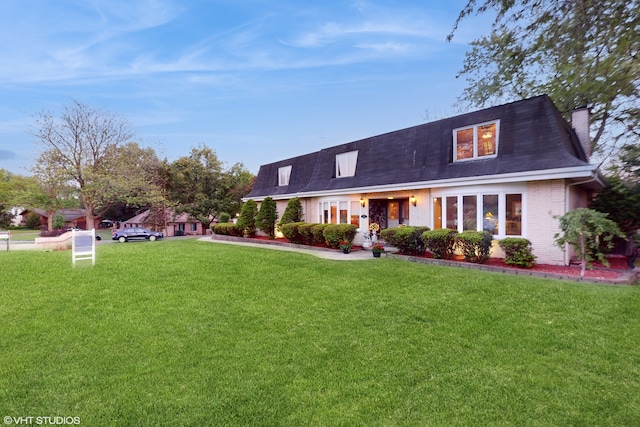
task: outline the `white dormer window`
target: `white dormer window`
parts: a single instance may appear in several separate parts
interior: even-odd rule
[[[353,151],[345,153],[336,155],[336,178],[354,176],[356,168],[357,161],[358,151]]]
[[[290,178],[292,167],[291,165],[290,165],[278,168],[278,185],[281,186],[285,186],[289,185]]]
[[[493,121],[464,128],[454,129],[453,133],[454,153],[454,162],[457,161],[471,160],[481,158],[495,157],[497,154],[499,135],[499,121]]]

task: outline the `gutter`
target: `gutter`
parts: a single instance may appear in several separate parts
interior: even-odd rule
[[[604,186],[602,182],[597,176],[597,168],[591,165],[576,167],[537,171],[531,171],[485,176],[477,176],[426,181],[359,187],[353,187],[338,189],[290,193],[270,196],[275,200],[285,200],[295,197],[319,197],[331,195],[345,195],[357,193],[370,193],[409,190],[414,190],[452,187],[473,184],[494,184],[544,180],[589,177],[586,182],[598,181]],[[255,197],[243,197],[242,201],[253,199],[259,202],[269,195]]]

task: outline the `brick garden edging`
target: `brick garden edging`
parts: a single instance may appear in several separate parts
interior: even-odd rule
[[[619,285],[631,285],[638,284],[639,277],[639,272],[635,271],[631,271],[624,273],[620,273],[619,277],[615,279],[608,279],[584,277],[546,272],[515,268],[501,267],[492,266],[467,262],[452,261],[439,259],[417,257],[392,253],[390,256],[404,259],[411,262],[471,269],[523,276],[527,276],[560,280],[565,280],[598,284]]]

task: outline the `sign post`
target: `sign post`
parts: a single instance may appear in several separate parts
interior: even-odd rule
[[[72,262],[74,267],[77,260],[91,260],[93,265],[95,265],[95,248],[96,242],[95,233],[95,229],[89,230],[73,230],[72,231]]]

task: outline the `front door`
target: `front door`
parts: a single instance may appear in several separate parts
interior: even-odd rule
[[[390,228],[397,227],[400,223],[400,201],[388,201],[388,217],[387,226]]]

